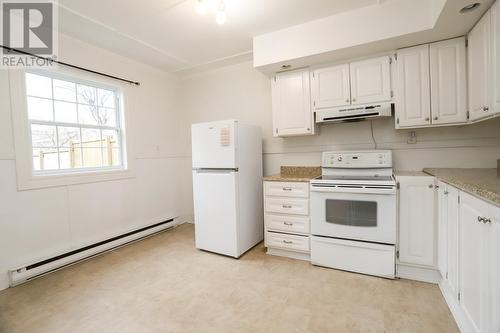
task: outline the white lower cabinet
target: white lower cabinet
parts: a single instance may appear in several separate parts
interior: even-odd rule
[[[442,275],[440,287],[461,331],[466,332],[478,332],[496,333],[500,332],[500,208],[447,184],[439,182],[438,200],[439,222],[439,268]]]
[[[489,217],[491,220],[488,233],[488,239],[489,247],[488,245],[489,262],[488,267],[489,271],[488,276],[488,292],[489,298],[487,308],[488,306],[488,318],[489,332],[500,332],[500,208],[496,207],[490,206],[490,210]]]
[[[462,193],[460,207],[460,295],[459,300],[465,315],[475,332],[485,332],[487,307],[486,297],[487,271],[488,260],[487,251],[487,227],[480,219],[487,216],[488,210],[488,205],[484,202],[470,195]]]
[[[396,176],[399,190],[398,196],[399,216],[399,232],[397,274],[401,277],[430,282],[438,282],[440,276],[437,270],[437,235],[436,214],[435,210],[436,204],[436,193],[435,178],[431,176],[422,174],[418,176]]]
[[[265,226],[265,244],[268,254],[284,256],[297,259],[310,260],[310,228],[309,205],[309,182],[290,182],[264,181],[264,188]]]

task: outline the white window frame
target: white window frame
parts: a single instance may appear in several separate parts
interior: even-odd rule
[[[125,110],[126,98],[131,86],[106,79],[97,78],[93,76],[85,76],[72,70],[59,69],[44,70],[40,69],[32,70],[9,70],[10,93],[14,135],[18,189],[21,190],[105,181],[120,179],[131,178],[135,176],[133,169],[133,162],[127,144],[127,132],[124,124],[128,123]],[[28,117],[26,83],[26,72],[50,77],[114,91],[118,94],[117,119],[120,137],[120,153],[122,165],[118,166],[48,170],[34,170],[32,151],[31,122],[40,123],[44,121],[30,121]],[[100,128],[103,126],[77,125],[83,127]],[[61,125],[75,127],[75,124],[60,123]],[[59,123],[50,121],[46,124],[54,125]]]

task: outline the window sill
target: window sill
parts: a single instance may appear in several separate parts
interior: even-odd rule
[[[51,174],[33,174],[28,177],[18,177],[18,190],[27,190],[71,185],[109,181],[135,178],[135,174],[129,169],[112,169],[106,170],[85,171]]]

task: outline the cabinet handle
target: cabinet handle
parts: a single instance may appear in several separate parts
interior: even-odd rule
[[[283,240],[283,243],[288,244],[293,244],[293,241],[291,241]]]
[[[282,208],[288,208],[289,209],[293,207],[290,205],[282,205]]]
[[[283,191],[292,191],[292,188],[288,187],[283,187]]]
[[[351,101],[348,99],[345,100],[347,104],[348,103]]]
[[[356,102],[356,98],[352,98],[352,101],[355,102]]]
[[[488,110],[489,112],[489,107],[485,106],[483,106],[483,111],[487,112]]]
[[[438,119],[437,115],[435,118],[434,116],[434,120],[438,120]]]
[[[484,218],[483,223],[491,223],[491,219],[489,218]]]
[[[478,222],[483,222],[484,223],[485,222],[485,218],[483,217],[478,216],[477,218]]]
[[[310,132],[310,128],[307,128],[307,131]]]
[[[425,121],[429,121],[430,119],[431,118],[427,117],[426,116]]]
[[[284,223],[283,221],[284,225],[291,226],[293,226],[293,223],[284,221]]]
[[[431,184],[430,183],[429,188],[433,189],[431,188],[434,188],[434,186],[435,185]]]
[[[447,195],[450,193],[448,191],[444,191],[444,194]]]

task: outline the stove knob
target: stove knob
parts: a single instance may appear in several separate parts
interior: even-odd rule
[[[340,162],[343,160],[342,156],[339,156],[337,160]]]

